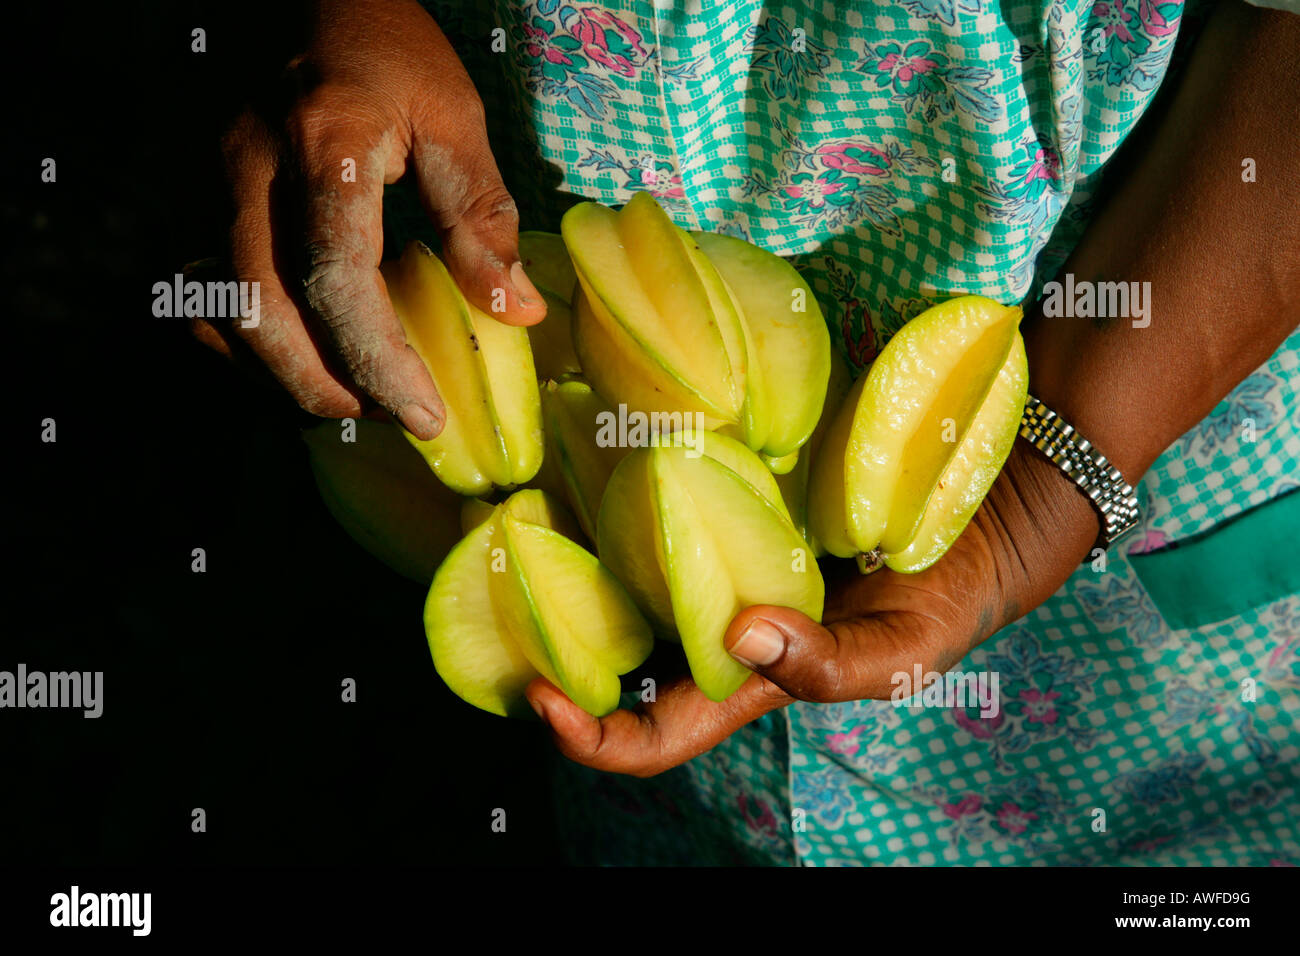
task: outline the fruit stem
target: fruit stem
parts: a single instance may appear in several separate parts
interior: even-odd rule
[[[860,573],[864,575],[870,574],[880,569],[883,565],[883,555],[878,547],[867,553],[860,553],[856,556],[856,560]]]

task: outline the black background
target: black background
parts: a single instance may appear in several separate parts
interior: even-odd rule
[[[362,552],[333,522],[318,500],[298,431],[311,420],[287,399],[193,342],[182,320],[154,319],[151,288],[194,260],[221,254],[227,213],[216,139],[237,105],[284,61],[296,4],[116,3],[85,10],[54,2],[7,11],[2,284],[5,298],[6,590],[0,669],[104,671],[104,714],[95,721],[68,710],[6,710],[0,714],[0,864],[275,862],[542,863],[560,859],[545,766],[553,758],[541,727],[482,715],[451,696],[433,671],[421,624],[422,592]],[[192,53],[190,30],[207,30],[207,53]],[[206,549],[207,573],[191,573],[191,550]],[[57,183],[39,180],[44,157],[57,160]],[[507,834],[490,831],[492,810],[507,810]],[[357,680],[357,703],[341,702],[341,681]],[[57,422],[57,443],[41,443],[41,421]],[[191,810],[207,812],[207,833],[191,832]]]

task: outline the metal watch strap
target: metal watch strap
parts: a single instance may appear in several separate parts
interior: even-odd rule
[[[1103,547],[1107,547],[1136,527],[1139,517],[1138,501],[1133,489],[1118,470],[1069,424],[1031,394],[1026,402],[1019,433],[1052,461],[1087,494],[1102,517],[1103,527],[1099,542]]]

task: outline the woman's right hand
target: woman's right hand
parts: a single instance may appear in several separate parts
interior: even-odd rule
[[[324,0],[313,5],[311,39],[286,72],[295,92],[284,110],[250,109],[238,118],[222,142],[235,211],[230,238],[231,260],[238,280],[260,283],[259,322],[224,325],[195,319],[194,332],[201,341],[228,355],[247,344],[304,409],[327,418],[357,416],[373,400],[419,438],[434,438],[446,420],[443,404],[423,363],[407,344],[381,278],[383,187],[409,173],[414,179],[426,211],[440,233],[446,265],[471,303],[509,324],[532,325],[545,317],[545,304],[524,273],[518,257],[518,214],[489,149],[481,100],[450,45],[430,16],[413,0]],[[503,313],[491,309],[495,298]]]

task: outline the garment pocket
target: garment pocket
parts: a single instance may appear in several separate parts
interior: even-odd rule
[[[1292,490],[1204,532],[1157,551],[1127,556],[1133,569],[1167,624],[1175,630],[1203,627],[1235,616],[1245,611],[1300,592],[1300,490]]]

